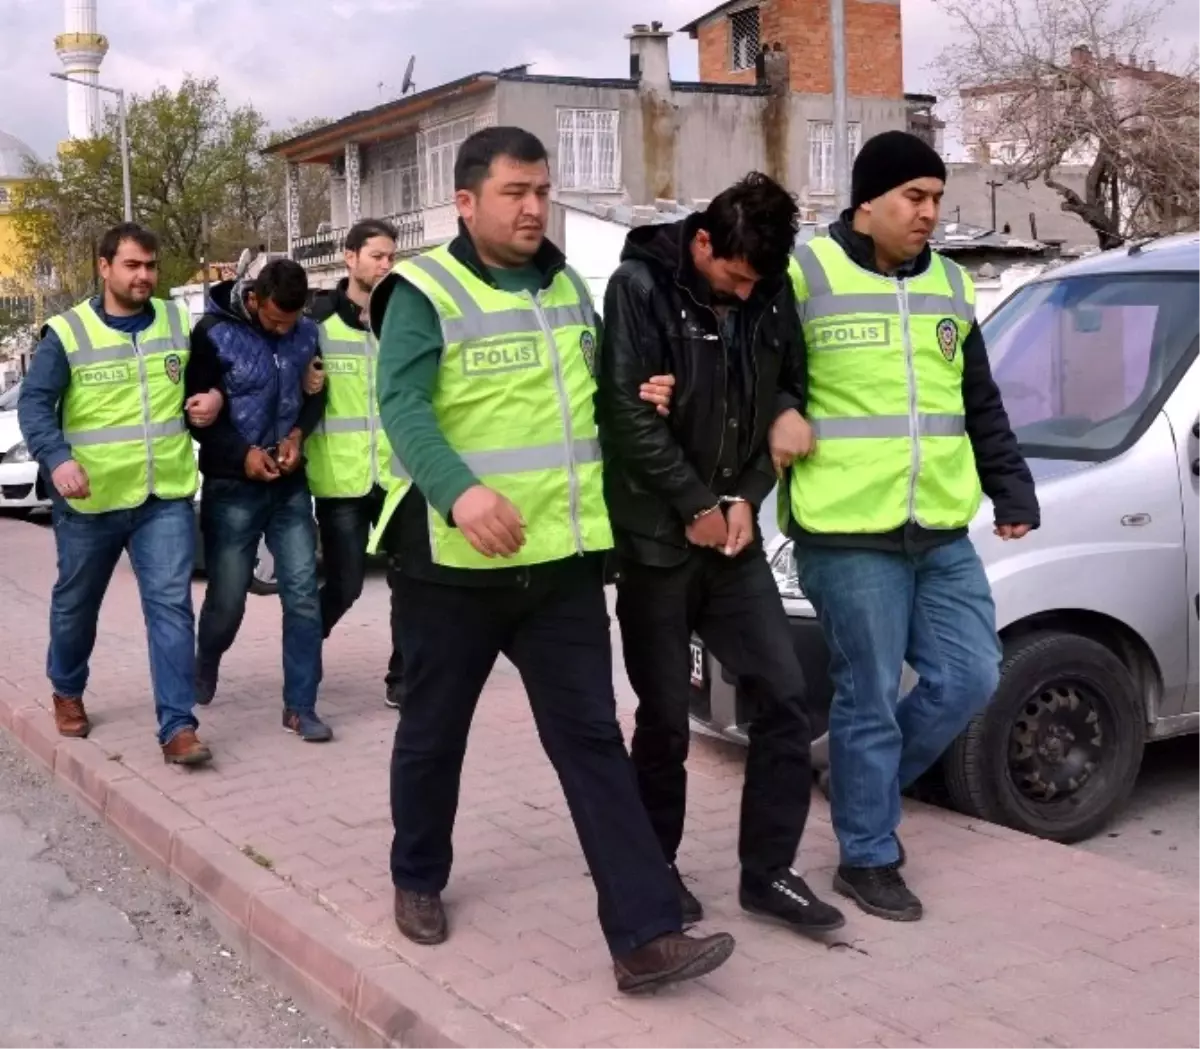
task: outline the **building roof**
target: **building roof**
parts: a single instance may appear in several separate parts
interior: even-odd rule
[[[36,155],[26,143],[12,135],[0,130],[0,180],[13,180],[25,178],[27,174],[27,163],[37,161]]]
[[[740,2],[740,0],[724,0],[724,1],[705,13],[699,16],[684,26],[680,27],[679,32],[686,32],[694,36],[700,25],[729,8]]]
[[[382,137],[394,137],[396,124],[416,117],[448,99],[483,91],[502,81],[549,85],[636,90],[639,81],[627,78],[596,78],[531,74],[527,64],[491,72],[480,72],[361,111],[268,147],[263,153],[279,155],[293,161],[314,163],[327,161],[339,153],[348,139],[369,140],[373,133]],[[768,86],[757,84],[731,84],[690,81],[672,81],[672,90],[687,93],[757,96],[768,94]]]

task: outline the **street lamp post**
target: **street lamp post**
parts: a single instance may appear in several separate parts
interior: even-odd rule
[[[133,222],[133,216],[129,147],[127,134],[125,90],[75,78],[66,73],[50,72],[49,76],[70,83],[75,83],[117,96],[119,132],[119,145],[122,167],[124,221]]]
[[[835,201],[839,215],[850,203],[850,176],[849,139],[847,109],[846,36],[846,21],[844,0],[830,0],[830,29],[832,40],[833,122],[833,172]]]

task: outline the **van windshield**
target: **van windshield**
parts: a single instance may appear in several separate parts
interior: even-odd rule
[[[1102,460],[1120,454],[1142,434],[1197,352],[1200,288],[1195,273],[1117,274],[1082,276],[1026,285],[982,323],[992,369],[1014,430],[1027,457]]]

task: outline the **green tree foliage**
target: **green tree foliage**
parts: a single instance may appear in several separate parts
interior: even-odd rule
[[[231,107],[223,96],[217,80],[186,77],[177,90],[162,89],[129,99],[127,118],[134,218],[160,236],[160,293],[188,281],[198,268],[208,229],[207,260],[234,261],[243,248],[264,244],[277,250],[286,234],[285,173],[282,162],[259,152],[276,137],[291,137],[307,125],[274,136],[261,113],[251,105]],[[117,113],[109,109],[101,135],[93,141],[70,144],[55,163],[35,166],[30,180],[17,193],[15,220],[19,240],[29,257],[53,268],[62,289],[81,296],[94,286],[94,246],[102,232],[122,219],[122,180]],[[327,172],[304,172],[300,189],[312,208],[326,208],[328,189]]]

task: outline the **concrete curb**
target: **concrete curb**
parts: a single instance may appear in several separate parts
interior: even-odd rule
[[[90,740],[65,739],[57,734],[50,711],[13,695],[0,695],[0,724],[76,798],[119,834],[148,866],[180,895],[196,904],[228,943],[239,949],[253,971],[294,997],[313,1017],[328,1025],[350,1044],[363,1046],[518,1047],[529,1045],[384,947],[356,937],[347,923],[304,896],[283,879],[260,866]]]

